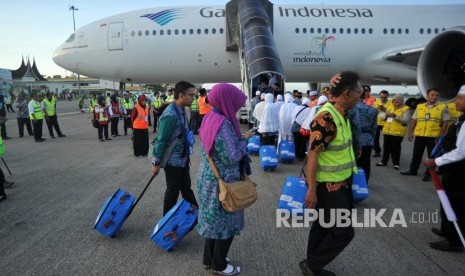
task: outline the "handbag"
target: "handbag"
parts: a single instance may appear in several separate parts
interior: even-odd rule
[[[219,199],[224,209],[228,212],[234,212],[239,211],[251,206],[256,201],[258,197],[256,189],[256,184],[250,180],[250,178],[245,174],[243,180],[237,181],[231,183],[227,183],[222,180],[218,172],[210,155],[207,154],[207,158],[210,164],[212,170],[215,176],[218,181],[219,189]]]
[[[99,126],[99,121],[97,119],[93,118],[94,119],[91,119],[92,126],[95,128],[98,128]]]

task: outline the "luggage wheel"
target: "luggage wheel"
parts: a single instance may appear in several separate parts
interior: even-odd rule
[[[113,239],[116,237],[116,234],[114,234],[109,237]]]

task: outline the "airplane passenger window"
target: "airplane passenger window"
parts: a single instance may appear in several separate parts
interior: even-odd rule
[[[355,28],[354,31],[355,34],[358,34],[358,28]]]
[[[159,33],[160,35],[164,35],[164,31],[162,30],[160,30]]]
[[[194,30],[192,29],[190,29],[189,32],[191,35],[194,34]]]
[[[171,30],[167,30],[167,35],[171,35]]]
[[[323,29],[319,28],[317,30],[318,34],[321,34],[322,30]]]
[[[307,29],[305,28],[303,28],[302,31],[304,34],[307,33]]]
[[[422,27],[420,30],[420,34],[423,34],[424,33],[424,29]]]
[[[145,32],[146,37],[147,36],[151,33],[147,30]]]
[[[219,34],[223,34],[224,32],[223,28],[220,28],[219,32],[221,33]]]
[[[184,35],[186,34],[186,30],[184,28],[182,31],[183,36]]]
[[[142,31],[138,31],[138,36],[142,36]]]
[[[396,33],[395,32],[394,28],[391,28],[390,33],[392,34]]]
[[[75,40],[75,34],[74,33],[72,34],[71,35],[66,41],[67,42],[71,42]]]
[[[329,29],[327,28],[325,28],[325,33],[328,34],[329,33]]]
[[[197,34],[201,35],[199,34],[201,34],[201,29],[197,29]]]
[[[334,35],[337,31],[336,28],[332,28],[332,32]]]
[[[405,29],[405,33],[408,34],[409,34],[409,29]]]
[[[214,27],[212,30],[212,34],[216,34],[216,29]]]
[[[373,29],[371,28],[368,29],[369,34],[372,34],[373,33]]]
[[[340,28],[339,31],[342,35],[344,33],[344,29],[342,28]]]
[[[402,29],[400,27],[398,30],[398,34],[402,34]]]
[[[314,32],[314,28],[310,28],[310,33],[313,34]]]
[[[348,27],[346,31],[349,35],[351,33],[351,29],[349,28]]]
[[[365,34],[365,28],[362,28],[361,31],[362,34]]]
[[[118,39],[119,38],[121,37],[121,33],[119,31],[117,34]]]
[[[135,35],[135,31],[131,31],[131,36],[134,37]]]
[[[431,29],[429,27],[427,30],[427,34],[431,34]]]
[[[179,33],[178,29],[175,29],[175,35],[178,35]]]
[[[295,28],[295,33],[299,34],[297,33],[299,33],[299,28]]]
[[[153,36],[157,35],[156,34],[156,30],[153,30],[152,33]]]
[[[435,28],[434,31],[436,34],[440,31],[439,30],[438,28]]]
[[[387,34],[387,29],[385,27],[383,30],[383,34]]]
[[[204,31],[205,34],[208,34],[209,32],[210,31],[206,28]]]

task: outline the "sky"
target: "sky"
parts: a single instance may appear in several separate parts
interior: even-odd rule
[[[40,1],[30,0],[22,0],[10,1],[2,0],[0,12],[0,68],[15,70],[20,66],[22,56],[31,60],[34,58],[41,74],[48,76],[59,75],[63,76],[71,74],[53,63],[52,56],[53,52],[73,31],[73,15],[69,8],[72,4],[76,7],[75,16],[76,29],[101,18],[129,11],[155,7],[179,6],[200,5],[224,5],[229,1],[207,0],[173,0],[169,1],[139,0],[75,0],[71,1],[45,0]],[[355,0],[351,1],[347,0],[306,1],[300,0],[271,0],[275,4],[294,4],[317,5],[325,4],[332,5],[336,4],[351,5],[368,5],[372,4],[383,5],[416,4],[420,5],[439,4],[464,4],[465,0],[385,0],[371,1]]]

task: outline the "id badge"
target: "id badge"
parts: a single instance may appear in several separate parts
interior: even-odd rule
[[[387,122],[391,123],[392,121],[393,123],[393,117],[389,117],[387,120]]]
[[[426,113],[425,119],[428,120],[432,117],[431,116],[430,113]]]

